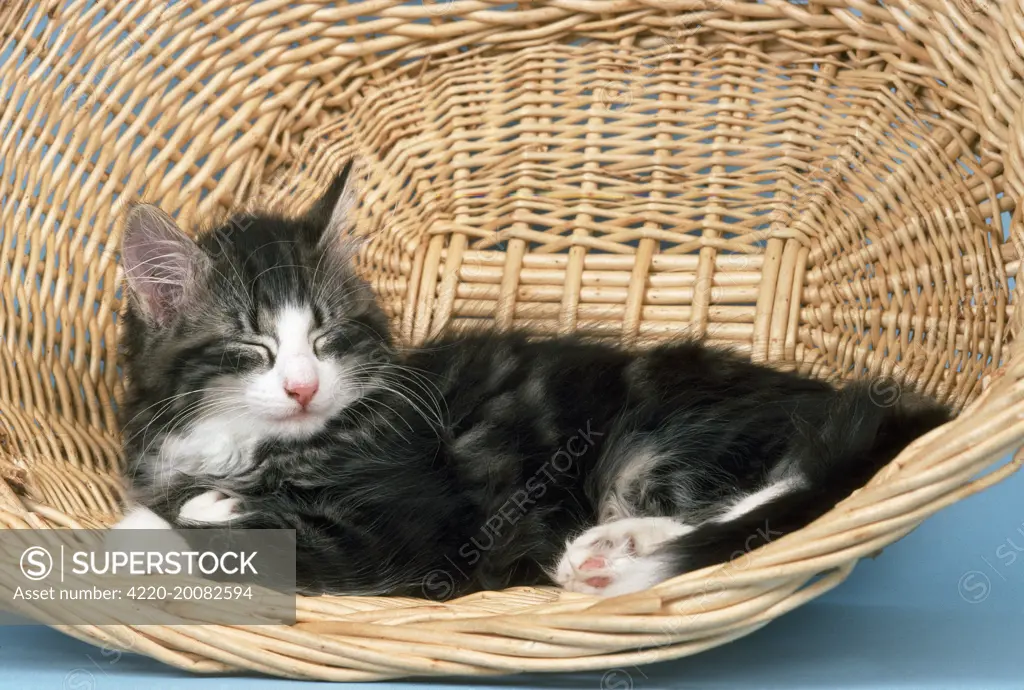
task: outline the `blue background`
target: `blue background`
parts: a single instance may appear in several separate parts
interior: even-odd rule
[[[661,688],[791,690],[807,688],[1005,688],[1024,689],[1024,500],[1024,473],[1019,473],[991,489],[938,513],[905,539],[887,548],[878,558],[861,562],[844,585],[743,639],[695,657],[648,666],[575,674],[517,676],[505,679],[431,680],[422,683],[433,688],[584,688],[594,690],[656,690]],[[42,627],[0,627],[0,687],[30,690],[102,690],[106,688],[181,688],[237,690],[287,687],[295,681],[252,677],[193,676],[136,655],[115,656]],[[420,682],[366,685],[417,690]]]

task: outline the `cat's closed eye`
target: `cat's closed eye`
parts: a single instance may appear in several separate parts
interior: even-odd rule
[[[230,343],[228,347],[231,351],[242,359],[254,365],[271,367],[274,366],[276,355],[273,347],[267,342],[251,340],[243,340]]]
[[[323,357],[323,351],[329,341],[329,335],[326,333],[320,333],[314,332],[311,336],[313,339],[313,350],[315,355],[319,358]]]

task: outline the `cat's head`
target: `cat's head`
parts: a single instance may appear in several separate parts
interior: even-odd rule
[[[171,217],[152,205],[134,205],[128,214],[122,248],[127,304],[122,342],[129,389],[137,405],[158,404],[167,408],[160,416],[185,429],[198,422],[222,424],[236,435],[251,432],[261,438],[304,438],[313,434],[373,386],[373,379],[391,353],[387,321],[367,284],[357,276],[352,265],[354,242],[345,235],[351,201],[346,170],[306,215],[295,220],[260,214],[239,216],[193,240],[179,229]]]

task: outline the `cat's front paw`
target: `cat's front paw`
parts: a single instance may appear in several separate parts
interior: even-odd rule
[[[663,554],[658,553],[660,547],[675,538],[690,532],[693,528],[671,518],[629,518],[607,523],[593,527],[568,544],[555,573],[556,582],[569,591],[605,596],[615,596],[645,590],[673,576],[671,561]]]
[[[199,523],[212,524],[228,522],[240,515],[240,499],[230,497],[219,491],[208,491],[194,497],[183,504],[179,512],[178,523]]]
[[[188,544],[180,535],[174,532],[171,524],[149,509],[139,504],[128,508],[121,520],[108,531],[104,538],[104,548],[109,551],[122,551],[153,550],[153,535],[139,535],[136,530],[155,530],[168,531],[168,534],[160,534],[157,541],[164,551],[188,551]]]
[[[128,508],[120,521],[111,528],[115,530],[160,529],[168,530],[172,529],[172,525],[151,510],[141,505],[136,505]]]

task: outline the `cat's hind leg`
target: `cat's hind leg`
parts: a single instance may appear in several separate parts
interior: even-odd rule
[[[672,518],[662,517],[641,517],[620,519],[595,526],[568,543],[554,574],[556,582],[569,591],[607,596],[615,596],[644,590],[675,575],[672,558],[662,552],[661,546],[692,531],[693,527]]]

